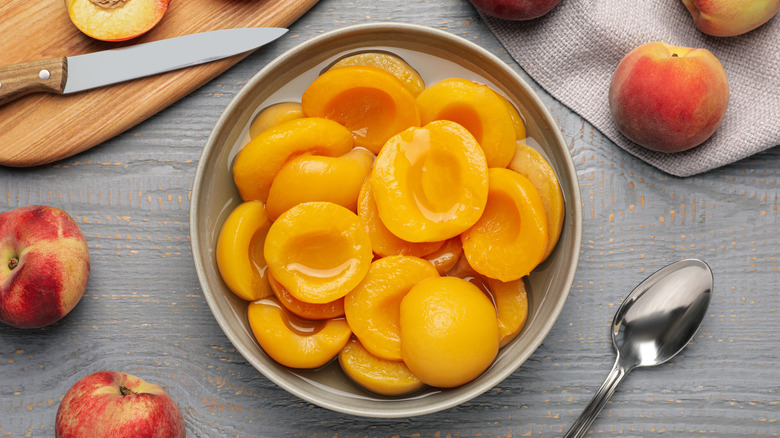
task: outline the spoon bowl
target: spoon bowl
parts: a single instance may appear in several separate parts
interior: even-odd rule
[[[615,363],[605,382],[565,436],[571,438],[580,437],[584,435],[622,380],[633,368],[659,365],[675,357],[691,340],[703,321],[711,298],[714,280],[711,270],[705,262],[695,259],[686,259],[668,265],[649,276],[636,287],[622,303],[614,317],[611,330],[612,342],[617,354]]]
[[[655,366],[668,361],[677,355],[687,344],[698,329],[704,317],[710,300],[713,282],[713,276],[708,266],[700,260],[690,259],[668,265],[656,272],[639,284],[625,300],[616,313],[612,325],[612,342],[624,364],[638,366]]]

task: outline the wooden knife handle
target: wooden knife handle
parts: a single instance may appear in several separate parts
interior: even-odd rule
[[[0,106],[16,98],[32,92],[49,92],[61,94],[64,89],[67,78],[67,61],[66,57],[61,57],[9,65],[0,67]]]

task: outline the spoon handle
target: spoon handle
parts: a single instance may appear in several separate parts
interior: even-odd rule
[[[563,438],[578,438],[584,436],[592,424],[614,392],[616,388],[630,370],[625,369],[620,363],[620,358],[618,358],[602,386],[598,390],[589,404],[583,411]]]

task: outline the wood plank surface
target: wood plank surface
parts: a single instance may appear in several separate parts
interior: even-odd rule
[[[322,0],[292,26],[288,34],[139,125],[74,157],[31,169],[0,168],[0,211],[31,204],[48,204],[72,213],[87,236],[93,264],[87,294],[69,316],[49,328],[27,331],[0,325],[0,437],[52,437],[58,402],[70,386],[89,372],[107,369],[125,371],[165,387],[181,407],[190,437],[561,437],[604,380],[614,361],[608,327],[619,304],[638,282],[663,265],[687,257],[702,258],[715,273],[715,289],[709,311],[694,341],[672,362],[656,368],[637,369],[626,378],[587,436],[599,437],[780,437],[780,285],[778,279],[780,150],[776,148],[721,169],[684,179],[669,176],[627,154],[528,79],[554,115],[568,144],[578,174],[584,215],[582,251],[574,285],[561,315],[541,347],[520,368],[497,387],[463,405],[428,416],[389,420],[358,418],[312,406],[276,386],[245,361],[220,330],[201,293],[193,265],[188,220],[193,176],[209,132],[229,101],[258,70],[285,51],[324,32],[355,24],[379,21],[418,23],[459,35],[486,48],[527,78],[489,31],[467,0],[417,1]]]
[[[34,166],[49,163],[83,151],[117,135],[163,109],[234,65],[249,53],[245,53],[209,63],[68,95],[41,93],[30,94],[0,107],[0,166]],[[206,31],[239,27],[286,27],[309,9],[318,0],[262,0],[258,1],[204,0],[173,1],[160,23],[147,33],[137,38],[119,43],[98,41],[81,33],[70,20],[64,1],[31,2],[22,0],[7,0],[0,4],[0,33],[0,65],[5,65],[48,58],[72,56]]]

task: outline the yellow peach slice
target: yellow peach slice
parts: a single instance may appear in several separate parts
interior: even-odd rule
[[[476,224],[461,235],[464,255],[475,271],[485,276],[503,281],[512,281],[529,274],[542,260],[548,241],[547,220],[542,201],[538,192],[527,178],[509,169],[493,168],[489,170],[490,191],[485,212]]]
[[[293,206],[303,202],[320,201],[332,202],[356,212],[359,192],[364,181],[371,170],[375,156],[368,149],[356,148],[340,157],[329,157],[305,154],[292,158],[283,165],[272,182],[266,203],[266,207],[270,218],[274,219]]]
[[[237,206],[230,214],[223,224],[218,237],[216,251],[216,261],[223,281],[234,294],[247,301],[255,301],[272,294],[267,277],[267,266],[264,259],[263,250],[266,235],[271,223],[266,214],[263,203],[258,201],[248,201]]]
[[[358,215],[363,222],[371,240],[373,251],[380,256],[401,255],[405,255],[421,257],[436,251],[442,246],[443,242],[409,242],[402,239],[391,233],[385,226],[380,219],[372,192],[370,180],[366,178],[361,189],[358,200]]]
[[[431,262],[438,271],[440,275],[444,275],[455,267],[462,254],[462,246],[459,236],[448,240],[436,251],[424,256],[423,258]]]
[[[334,301],[345,295],[362,281],[369,269],[373,255],[369,237],[357,215],[342,206],[327,202],[307,202],[295,206],[286,211],[271,225],[266,238],[264,254],[271,275],[297,299],[310,303],[326,303]]]
[[[353,133],[355,145],[367,148],[377,154],[387,139],[398,132],[413,126],[419,126],[420,122],[419,110],[414,97],[394,75],[378,67],[353,65],[327,71],[314,80],[302,95],[302,103],[304,114],[309,117],[324,117],[335,121],[347,127]]]
[[[522,117],[516,107],[506,97],[501,94],[496,92],[496,93],[501,99],[504,103],[508,111],[512,121],[515,132],[515,139],[520,140],[525,139],[527,135],[525,123]]]
[[[473,284],[490,297],[496,309],[500,335],[500,347],[504,346],[511,341],[524,326],[528,316],[528,298],[523,278],[508,282],[504,282],[486,277],[474,271],[465,258],[461,257],[456,262],[454,267],[447,272],[446,276],[461,278]]]
[[[450,78],[438,82],[425,89],[416,99],[420,109],[421,121],[423,125],[435,120],[451,120],[464,126],[477,140],[484,152],[489,167],[505,167],[509,164],[515,149],[516,134],[514,124],[505,102],[496,92],[487,86],[466,79]]]
[[[271,105],[263,109],[254,119],[250,125],[249,130],[249,134],[252,139],[266,130],[287,121],[304,117],[301,104],[298,102],[280,102]]]
[[[351,132],[338,123],[322,118],[299,118],[284,122],[263,132],[251,140],[237,155],[233,168],[234,180],[242,199],[266,201],[272,183],[276,175],[288,159],[296,155],[308,152],[316,155],[329,156],[340,156],[352,150],[353,145]]]
[[[487,281],[496,310],[498,321],[500,337],[499,347],[502,347],[509,343],[521,330],[526,322],[528,314],[528,299],[525,284],[523,278],[507,282],[502,282],[498,280],[488,278]]]
[[[270,275],[268,275],[268,280],[271,289],[279,302],[288,310],[294,314],[305,319],[316,320],[330,319],[344,316],[344,299],[343,297],[331,302],[325,303],[308,303],[297,299],[283,286]]]
[[[565,211],[565,207],[560,184],[552,167],[546,159],[535,149],[518,141],[515,154],[509,165],[510,169],[528,178],[541,196],[548,222],[548,231],[549,235],[543,261],[551,254],[559,239],[562,229]]]
[[[474,277],[482,278],[481,274],[477,273],[471,266],[466,258],[461,255],[456,261],[453,267],[448,271],[447,270],[446,276],[456,277],[464,279],[468,279]],[[462,244],[461,246],[461,252],[462,250]],[[457,238],[460,240],[460,237]]]
[[[490,289],[488,285],[488,278],[478,273],[469,265],[468,260],[464,257],[460,257],[456,262],[454,267],[451,270],[447,272],[446,276],[451,277],[459,278],[469,282],[479,289],[495,303]]]
[[[371,51],[367,52],[359,53],[342,58],[331,66],[330,69],[338,68],[351,65],[367,65],[381,68],[391,73],[399,79],[410,92],[414,96],[419,95],[425,87],[424,81],[417,71],[413,68],[401,58],[391,53]]]
[[[437,120],[422,127],[408,129],[390,138],[377,157],[370,179],[380,219],[392,233],[404,240],[412,242],[425,242],[442,241],[458,235],[473,225],[481,216],[487,200],[488,183],[485,156],[473,136],[460,124],[447,120]]]
[[[401,352],[403,361],[422,382],[436,387],[456,387],[477,378],[495,359],[499,346],[499,329],[495,309],[489,298],[478,288],[467,281],[453,277],[436,277],[421,281],[410,290],[403,299],[400,306]]]
[[[401,353],[399,319],[400,302],[404,296],[415,284],[424,279],[438,276],[438,272],[431,263],[420,258],[407,256],[387,256],[373,262],[364,280],[354,289],[346,295],[344,305],[346,318],[354,333],[369,352],[378,357],[388,360],[401,360]]]
[[[339,362],[344,372],[354,381],[362,387],[377,394],[389,396],[396,396],[408,394],[418,390],[425,386],[408,368],[402,361],[391,361],[379,358],[373,355],[365,349],[357,338],[353,336],[339,354]]]
[[[288,311],[273,298],[266,298],[249,304],[248,309],[248,320],[252,331],[258,343],[269,356],[282,365],[293,368],[306,369],[316,368],[324,365],[332,359],[337,356],[350,339],[351,331],[344,318],[316,321],[307,320],[296,316]]]

